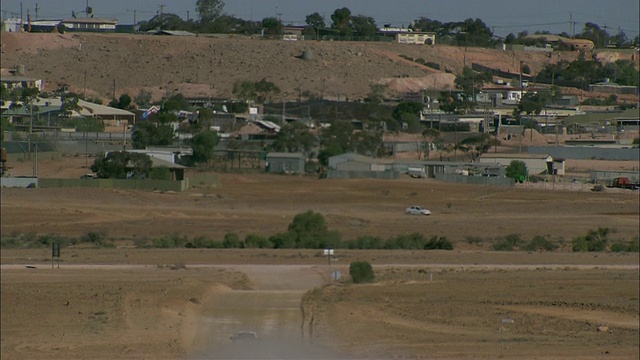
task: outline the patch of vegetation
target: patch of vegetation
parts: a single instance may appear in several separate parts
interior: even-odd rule
[[[637,236],[632,239],[632,240],[628,242],[624,242],[622,241],[611,244],[610,250],[613,252],[631,252],[638,253],[640,250],[640,246],[639,237]]]
[[[433,62],[427,62],[425,65],[434,69],[439,70],[441,69],[440,64]]]
[[[528,251],[553,251],[557,249],[558,245],[547,239],[544,236],[538,235],[532,239],[530,243],[523,248]]]
[[[398,56],[400,56],[400,57],[410,61],[414,61],[414,59],[412,57],[402,54]]]
[[[601,227],[596,230],[591,229],[585,236],[577,237],[573,240],[572,245],[572,250],[575,252],[600,252],[604,251],[608,249],[609,242],[609,238],[610,228],[601,228]]]
[[[349,273],[354,283],[367,283],[375,281],[375,276],[371,264],[365,261],[360,262],[354,262],[350,264]]]
[[[510,234],[503,237],[497,237],[495,242],[492,247],[494,251],[512,251],[519,246],[522,242],[520,235],[516,234]]]
[[[0,248],[5,249],[45,248],[50,248],[55,243],[60,244],[60,248],[72,245],[85,244],[90,244],[102,248],[112,248],[116,245],[107,238],[106,232],[89,232],[79,238],[64,237],[52,234],[38,235],[32,232],[23,234],[15,232],[7,236],[3,236],[0,240]]]

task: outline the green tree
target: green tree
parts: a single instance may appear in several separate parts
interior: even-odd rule
[[[376,34],[377,30],[377,26],[375,20],[371,17],[369,17],[362,15],[351,16],[351,25],[354,33],[360,36],[372,36]]]
[[[382,103],[384,99],[384,91],[385,93],[386,86],[381,84],[373,84],[371,85],[370,86],[370,92],[366,98],[363,100],[366,102],[378,105]]]
[[[461,141],[459,148],[467,154],[472,162],[475,162],[482,154],[487,152],[492,146],[498,145],[497,141],[494,137],[487,133],[482,133],[465,139]]]
[[[351,12],[348,8],[344,7],[340,9],[336,9],[331,16],[332,22],[332,28],[338,31],[339,35],[344,36],[350,36],[352,32],[351,23]]]
[[[61,109],[60,115],[65,118],[70,117],[74,112],[79,112],[83,109],[79,104],[79,98],[76,96],[66,96],[62,98]]]
[[[517,160],[512,160],[505,170],[505,177],[512,178],[521,183],[525,180],[528,172],[526,165],[523,161]]]
[[[100,178],[129,179],[127,178],[143,179],[148,178],[151,170],[152,164],[151,158],[147,154],[132,153],[121,151],[112,151],[97,157],[91,167],[91,170]]]
[[[316,36],[316,38],[318,38],[320,29],[324,29],[326,25],[325,24],[324,18],[317,12],[314,13],[309,15],[307,15],[305,20],[306,24],[314,29],[314,33]]]
[[[428,128],[422,131],[422,136],[425,140],[425,145],[424,147],[426,160],[430,158],[430,150],[431,144],[440,142],[440,133],[438,129],[432,128]]]
[[[210,131],[206,130],[198,133],[193,136],[188,142],[193,151],[192,157],[194,161],[201,163],[208,162],[211,157],[213,150],[220,140],[216,131]]]
[[[233,88],[232,93],[242,100],[249,102],[257,101],[259,103],[263,103],[270,100],[274,96],[280,94],[280,90],[273,82],[269,82],[264,78],[258,82],[253,82],[245,80],[240,80],[235,82]]]
[[[138,94],[135,98],[134,101],[137,106],[144,109],[148,108],[151,104],[152,95],[151,92],[141,89]]]
[[[162,107],[162,111],[176,111],[189,109],[191,106],[182,93],[177,93],[170,96],[164,103]]]
[[[136,149],[143,149],[151,145],[167,146],[172,144],[174,136],[173,128],[168,125],[157,125],[150,122],[146,121],[137,123],[133,131],[132,138],[133,147]]]
[[[265,30],[265,33],[269,35],[282,35],[284,26],[281,21],[274,17],[267,17],[262,20],[262,26]]]
[[[132,101],[131,97],[127,94],[125,93],[120,96],[118,100],[114,99],[109,103],[109,106],[121,109],[127,109],[131,108]]]
[[[335,233],[329,232],[323,215],[310,210],[306,212],[297,214],[288,228],[288,232],[292,238],[297,248],[319,248],[334,247],[339,239]]]
[[[350,264],[349,271],[350,276],[354,283],[369,283],[375,281],[375,276],[371,264],[365,261],[360,261],[358,262],[354,262]]]
[[[315,136],[310,132],[308,127],[304,124],[299,122],[286,123],[281,129],[280,129],[272,146],[275,151],[286,152],[299,152],[301,151],[308,155],[308,154],[315,142]]]
[[[213,21],[217,19],[221,14],[225,4],[222,0],[196,0],[196,10],[200,17],[201,22],[205,23]]]
[[[318,160],[320,164],[326,167],[329,166],[329,158],[338,155],[343,154],[344,152],[341,147],[337,144],[331,144],[324,146],[320,151],[318,155]]]
[[[474,96],[480,93],[482,86],[486,83],[490,83],[492,80],[492,75],[489,73],[480,73],[473,70],[469,67],[464,67],[462,73],[456,77],[455,82],[456,86],[460,87],[463,91],[467,98],[470,98],[472,102],[475,102]]]
[[[408,126],[408,131],[412,133],[419,132],[420,128],[419,117],[421,112],[424,108],[424,104],[419,102],[411,101],[403,101],[398,104],[394,109],[393,114],[393,118],[400,123],[406,123]]]

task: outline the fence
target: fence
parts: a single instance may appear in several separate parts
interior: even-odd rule
[[[615,160],[636,161],[640,160],[640,150],[637,148],[620,148],[622,149],[612,148],[584,147],[557,147],[553,146],[549,147],[530,146],[528,149],[528,153],[533,154],[550,154],[553,158],[576,159],[611,160]]]
[[[386,179],[396,179],[400,177],[400,173],[397,171],[386,171],[382,172],[368,171],[358,171],[336,170],[329,170],[327,174],[327,178],[334,179],[350,179],[363,178]]]
[[[441,174],[437,173],[435,176],[436,180],[448,182],[471,184],[475,185],[496,186],[504,186],[509,187],[514,186],[515,182],[513,178],[499,177],[490,177],[470,176],[454,174]]]
[[[160,180],[108,179],[59,179],[43,178],[39,180],[39,187],[46,188],[56,188],[61,187],[66,188],[77,187],[100,188],[115,188],[137,190],[177,191],[183,191],[189,188],[189,179],[178,181]]]
[[[33,177],[16,178],[10,177],[1,177],[0,180],[1,187],[16,187],[23,188],[34,187],[38,187],[38,179]]]

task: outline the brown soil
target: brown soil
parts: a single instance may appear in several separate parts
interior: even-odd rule
[[[283,359],[394,358],[493,359],[500,355],[500,318],[515,319],[503,328],[503,358],[562,359],[638,358],[638,254],[574,254],[567,251],[572,238],[598,226],[612,228],[612,238],[628,239],[638,235],[638,197],[636,193],[586,193],[519,188],[505,189],[447,184],[429,180],[402,179],[394,181],[357,180],[345,181],[321,180],[310,177],[251,174],[220,174],[217,186],[200,185],[181,194],[99,189],[2,189],[2,237],[15,233],[51,234],[76,237],[92,232],[104,232],[119,245],[114,249],[94,249],[78,245],[62,249],[60,268],[52,269],[50,248],[1,250],[2,359],[108,359],[119,358],[144,359]],[[164,236],[206,236],[220,241],[225,233],[272,235],[285,230],[295,214],[311,209],[323,213],[330,229],[339,231],[346,240],[365,234],[386,237],[416,232],[447,237],[456,244],[456,251],[371,251],[337,250],[329,269],[344,274],[335,286],[326,287],[329,271],[327,259],[319,250],[134,249],[134,242]],[[562,245],[560,253],[489,252],[493,236],[519,233],[525,242],[540,233]],[[44,159],[39,168],[43,174],[75,177],[85,163],[83,158]],[[353,261],[369,261],[373,266],[378,280],[371,285],[352,285],[347,274]],[[231,343],[228,337],[238,330],[256,331],[262,340],[250,347]],[[411,204],[422,204],[434,212],[430,217],[405,216],[402,209]],[[476,236],[478,243],[469,245],[465,236]],[[596,332],[598,325],[608,325],[609,332]],[[31,165],[20,161],[17,168]]]
[[[508,71],[516,71],[520,60],[525,61],[535,73],[550,61],[544,54],[444,46],[415,46],[392,43],[330,42],[299,41],[293,42],[244,38],[182,37],[112,34],[38,34],[1,32],[3,68],[25,65],[28,76],[45,79],[47,90],[54,90],[63,85],[68,85],[72,91],[111,100],[115,88],[116,97],[125,92],[134,97],[142,88],[151,91],[157,100],[167,93],[181,92],[186,96],[219,97],[232,97],[233,83],[238,80],[257,81],[264,78],[280,87],[285,98],[295,99],[304,91],[328,98],[364,99],[370,91],[370,84],[377,83],[388,84],[390,92],[416,91],[423,88],[445,90],[452,88],[455,76],[444,71],[460,72],[465,63],[469,66],[474,62]],[[406,59],[401,56],[440,64],[439,71]],[[311,51],[313,57],[310,61],[298,58],[305,51]],[[562,59],[573,59],[576,54],[562,53]]]

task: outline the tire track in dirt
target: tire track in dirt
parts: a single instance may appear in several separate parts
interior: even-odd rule
[[[277,359],[326,358],[336,356],[330,351],[305,343],[302,332],[303,316],[301,310],[301,300],[305,292],[322,284],[322,277],[315,266],[285,265],[239,265],[223,267],[227,270],[244,272],[248,276],[251,286],[251,290],[234,290],[215,293],[209,303],[204,304],[196,325],[197,329],[189,359],[233,359],[246,358]],[[237,331],[255,331],[259,337],[258,342],[250,346],[232,343],[230,337]]]

